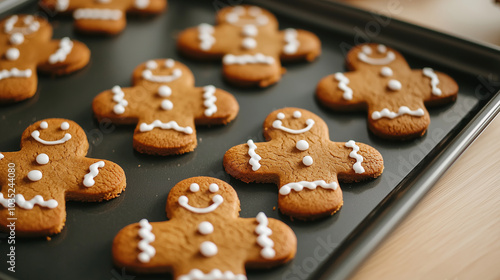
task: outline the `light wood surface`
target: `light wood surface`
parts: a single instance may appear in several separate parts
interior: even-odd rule
[[[467,279],[496,280],[500,279],[500,148],[499,139],[500,131],[500,117],[496,119],[439,181],[418,205],[359,268],[350,280],[379,279],[425,279],[462,280]],[[500,44],[500,6],[494,5],[492,0],[351,0],[346,2],[373,11],[377,11],[388,14],[387,8],[390,2],[398,1],[402,6],[402,11],[392,16],[452,34],[493,44]]]

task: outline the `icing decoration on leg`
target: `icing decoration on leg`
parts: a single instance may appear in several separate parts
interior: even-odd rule
[[[155,241],[155,236],[152,232],[152,226],[147,219],[142,219],[139,223],[140,228],[138,234],[142,240],[138,243],[138,247],[142,252],[138,256],[139,261],[143,263],[148,263],[151,259],[151,258],[155,256],[156,252],[155,248],[150,244]]]
[[[262,158],[254,151],[258,148],[257,147],[254,143],[253,140],[249,140],[248,139],[247,144],[249,148],[248,153],[249,154],[251,158],[250,158],[249,162],[252,167],[253,172],[254,171],[257,171],[261,166],[259,162]]]

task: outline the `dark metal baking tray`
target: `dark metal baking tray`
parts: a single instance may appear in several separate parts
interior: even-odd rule
[[[282,220],[292,227],[298,238],[297,256],[292,262],[272,270],[248,271],[248,279],[344,279],[416,203],[497,114],[500,104],[499,87],[500,50],[467,41],[340,4],[324,1],[248,1],[267,7],[277,14],[281,29],[291,27],[311,30],[319,36],[323,45],[323,53],[316,62],[285,65],[288,71],[277,85],[264,89],[243,89],[232,87],[222,80],[220,63],[199,62],[182,57],[175,50],[175,36],[179,31],[203,22],[213,23],[215,10],[226,5],[226,1],[170,1],[167,12],[157,17],[129,19],[125,32],[113,37],[84,36],[73,32],[71,18],[50,17],[56,38],[70,36],[87,44],[92,52],[91,64],[75,74],[58,78],[40,76],[38,94],[32,99],[16,104],[0,107],[0,151],[18,151],[20,138],[24,129],[36,120],[53,117],[64,117],[78,122],[86,131],[90,141],[89,157],[109,159],[120,164],[127,174],[127,189],[119,198],[103,203],[67,203],[67,223],[62,233],[48,241],[44,239],[18,239],[16,245],[16,273],[7,272],[6,255],[8,246],[5,234],[0,236],[0,270],[5,276],[20,279],[169,279],[169,275],[135,276],[113,267],[111,257],[111,241],[120,229],[143,218],[153,221],[166,221],[164,209],[167,195],[174,184],[186,178],[203,175],[219,178],[229,182],[237,191],[241,201],[241,217],[254,217],[261,210],[269,216]],[[325,120],[329,127],[332,141],[346,141],[352,139],[372,145],[383,154],[385,162],[385,173],[378,179],[362,183],[342,185],[345,203],[342,209],[332,217],[314,222],[292,222],[276,210],[278,193],[276,186],[267,184],[246,184],[232,178],[223,171],[222,157],[226,150],[249,139],[262,142],[262,122],[272,110],[287,106],[295,106],[313,111]],[[199,145],[195,151],[182,156],[156,157],[139,154],[132,149],[133,128],[96,123],[92,115],[91,100],[99,93],[115,85],[128,86],[133,69],[140,63],[150,59],[168,57],[181,61],[193,70],[198,86],[212,84],[233,93],[241,105],[239,117],[227,126],[198,129]],[[455,77],[460,87],[458,100],[450,105],[430,109],[431,124],[425,137],[407,142],[390,142],[376,138],[367,131],[365,113],[336,113],[321,106],[314,98],[315,86],[322,77],[337,71],[345,71],[344,58],[346,47],[354,45],[355,39],[364,40],[360,32],[370,41],[380,42],[396,48],[404,54],[412,68],[432,67]],[[39,12],[34,1],[3,14]]]

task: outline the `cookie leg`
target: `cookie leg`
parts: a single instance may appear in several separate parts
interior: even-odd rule
[[[279,201],[279,209],[283,214],[299,220],[313,220],[332,215],[338,211],[343,204],[343,198],[341,189],[337,186],[336,190],[326,189],[319,186],[312,190],[305,188],[299,191],[292,190],[286,195],[281,194],[283,190],[280,190]]]
[[[197,145],[196,134],[193,123],[190,125],[178,124],[174,121],[162,122],[157,120],[152,122],[141,122],[136,129],[133,139],[133,146],[135,150],[141,153],[164,156],[166,155],[181,154],[193,151]]]
[[[257,63],[253,62],[247,63],[245,61],[245,55],[226,55],[223,60],[223,74],[227,81],[237,86],[248,87],[256,86],[261,87],[267,87],[279,81],[283,73],[279,59],[268,56],[262,56],[261,59],[266,63]],[[256,55],[254,56],[250,55],[250,60],[254,59],[258,60],[259,59]]]
[[[0,103],[5,103],[18,102],[32,97],[35,95],[37,88],[37,74],[35,69],[21,69],[19,74],[24,77],[11,77],[5,78],[0,80]],[[13,76],[13,70],[3,70],[8,72]]]
[[[117,14],[113,15],[111,19],[97,19],[87,18],[84,13],[79,19],[78,12],[80,10],[76,10],[74,14],[75,20],[75,29],[83,33],[101,34],[108,35],[112,35],[120,33],[124,29],[126,25],[126,15],[122,12],[117,10],[112,12]]]

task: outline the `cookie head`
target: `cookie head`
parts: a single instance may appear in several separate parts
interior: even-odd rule
[[[365,68],[369,69],[374,68],[380,68],[380,74],[383,76],[392,76],[392,69],[399,69],[399,67],[403,67],[408,68],[406,61],[400,53],[393,49],[382,44],[371,43],[369,44],[362,44],[354,47],[348,54],[348,65],[350,69],[358,69]]]
[[[61,150],[61,153],[53,153],[55,156],[60,155],[62,156],[66,154],[85,156],[88,149],[88,143],[85,133],[81,127],[72,121],[64,119],[46,119],[35,123],[27,128],[24,132],[22,137],[21,148],[24,149],[35,149],[38,151]]]
[[[150,60],[140,65],[134,70],[133,79],[135,84],[142,83],[140,84],[150,85],[154,88],[161,84],[165,84],[170,86],[174,86],[178,85],[179,87],[186,86],[190,86],[194,85],[194,77],[189,68],[185,65],[172,59],[157,59],[155,60]]]
[[[269,114],[264,123],[264,135],[267,140],[281,138],[293,138],[300,135],[302,138],[307,137],[328,137],[328,129],[323,120],[316,115],[306,110],[297,108],[285,108],[274,111],[270,114]]]
[[[239,27],[248,28],[252,28],[248,26],[261,27],[266,27],[277,28],[278,24],[277,20],[273,14],[266,10],[256,6],[244,5],[229,7],[223,9],[218,13],[217,18],[217,22],[220,24],[224,23]],[[247,32],[251,32],[250,30]]]
[[[212,215],[228,217],[237,217],[240,209],[237,195],[233,188],[223,181],[207,177],[196,177],[184,180],[175,185],[169,194],[167,201],[167,214],[169,218],[176,217],[176,218],[189,216],[194,217],[198,217],[201,219],[206,219],[206,215]]]
[[[8,44],[14,46],[21,45],[27,38],[31,39],[42,36],[50,38],[52,35],[51,29],[49,23],[45,19],[31,15],[13,15],[1,21],[0,28],[4,34],[8,35]]]

